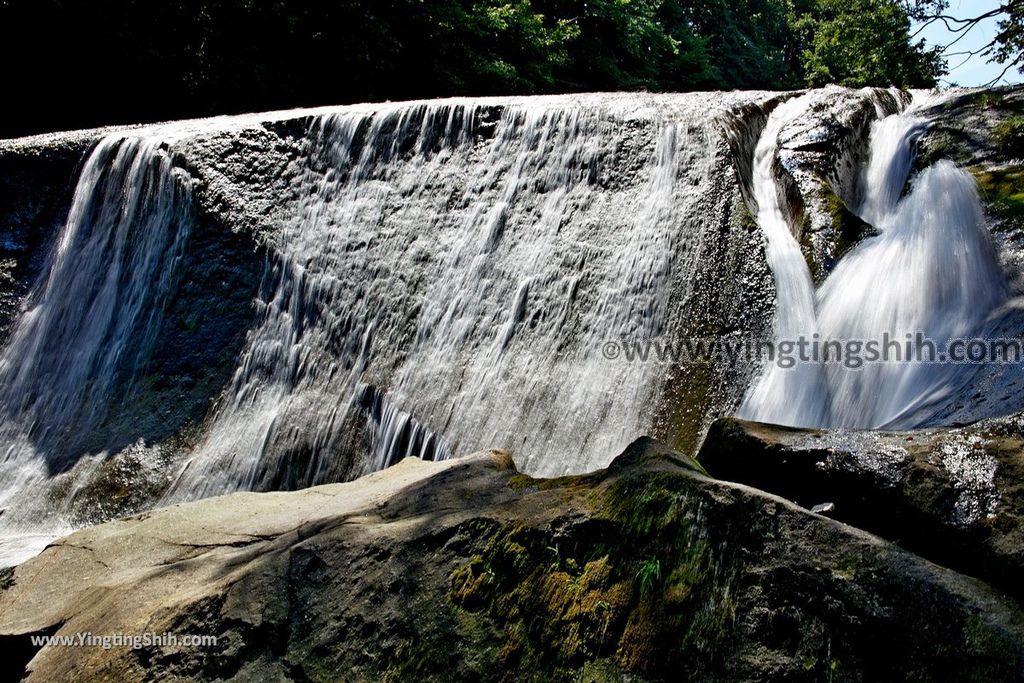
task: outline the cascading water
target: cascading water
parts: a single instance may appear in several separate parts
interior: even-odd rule
[[[766,256],[775,279],[776,293],[776,318],[774,332],[776,339],[810,338],[816,333],[817,323],[812,278],[799,245],[791,231],[789,216],[784,208],[781,193],[776,181],[776,167],[780,133],[783,128],[803,113],[807,96],[787,100],[772,111],[754,153],[752,181],[757,213],[757,222],[766,237]],[[787,425],[820,423],[826,414],[827,406],[823,370],[819,364],[803,363],[793,368],[784,368],[777,364],[769,365],[760,379],[750,389],[740,409],[740,415],[762,421]]]
[[[779,324],[777,340],[795,340],[802,334],[807,339],[834,340],[842,343],[892,340],[899,345],[919,336],[937,342],[940,354],[950,340],[984,336],[995,327],[993,319],[1010,294],[985,222],[973,177],[947,161],[938,162],[918,175],[906,197],[903,193],[925,122],[912,108],[874,123],[872,131],[870,160],[863,177],[863,201],[857,213],[881,233],[862,242],[838,264],[819,289],[809,310],[805,300],[795,305],[804,327]],[[978,367],[898,359],[894,351],[889,359],[854,368],[840,362],[798,364],[799,373],[771,365],[745,398],[743,417],[801,427],[911,428],[929,424],[978,372]],[[762,218],[763,209],[757,218],[770,243],[782,236],[789,257],[783,264],[769,258],[779,288],[778,319],[792,319],[794,304],[782,295],[787,288],[808,286],[811,278],[792,233],[779,227],[777,217]],[[758,168],[754,174],[759,197],[774,192],[775,176]],[[774,115],[761,146],[767,149],[777,142],[781,117]],[[787,373],[790,384],[776,377]]]
[[[445,163],[452,147],[466,143],[474,112],[470,105],[425,105],[327,115],[315,121],[303,155],[327,169],[310,167],[298,183],[311,189],[278,240],[282,246],[265,278],[266,299],[261,302],[261,323],[251,336],[233,380],[210,419],[210,428],[169,495],[173,501],[256,487],[298,462],[302,471],[289,476],[304,483],[322,480],[323,459],[334,453],[352,411],[363,406],[387,433],[375,435],[376,463],[380,467],[407,453],[397,433],[412,420],[397,417],[398,409],[385,397],[368,398],[360,380],[370,365],[373,346],[393,352],[401,343],[402,325],[388,318],[403,310],[404,283],[388,283],[389,274],[400,267],[417,235],[410,230],[390,235],[379,233],[380,216],[396,191],[408,198],[423,194],[422,183],[443,174],[436,167]],[[392,161],[406,153],[413,156],[402,165]],[[415,455],[446,456],[450,451],[443,450]],[[441,442],[425,428],[427,442]]]
[[[112,136],[100,140],[82,171],[66,224],[52,259],[47,279],[41,283],[0,358],[0,438],[5,450],[0,465],[0,509],[5,510],[0,526],[7,534],[37,534],[40,515],[52,516],[52,502],[39,495],[39,483],[70,465],[87,448],[94,431],[130,391],[130,383],[137,369],[143,367],[160,327],[165,300],[172,292],[178,264],[191,228],[191,189],[189,176],[174,166],[159,141]]]
[[[585,460],[621,450],[649,418],[658,369],[610,365],[599,353],[601,343],[625,333],[654,338],[668,321],[668,284],[684,240],[677,223],[702,198],[713,131],[703,128],[684,131],[673,121],[661,123],[641,186],[610,197],[597,192],[600,154],[619,123],[599,109],[519,105],[504,108],[486,148],[476,148],[470,135],[479,110],[472,104],[435,104],[327,116],[316,123],[305,156],[330,169],[311,168],[301,183],[314,188],[280,239],[282,255],[268,279],[272,281],[261,324],[251,338],[231,387],[213,416],[210,429],[172,491],[171,501],[264,486],[290,469],[302,483],[331,479],[329,458],[349,430],[352,411],[364,410],[372,427],[370,467],[383,467],[407,455],[444,456],[492,445],[524,450],[521,466],[550,475],[590,467]],[[400,318],[411,310],[415,326]],[[416,263],[432,261],[429,273]]]
[[[282,120],[305,122],[287,162],[266,175],[283,179],[254,318],[229,381],[177,453],[162,494],[165,503],[247,489],[287,488],[337,480],[391,464],[408,455],[439,459],[494,446],[515,450],[519,467],[548,476],[603,466],[636,436],[650,431],[665,378],[663,366],[610,361],[601,354],[607,340],[657,338],[678,331],[674,298],[686,299],[695,272],[712,273],[726,234],[753,249],[754,239],[728,221],[739,195],[719,115],[758,94],[683,95],[460,101],[346,107],[324,112],[282,114]],[[204,178],[192,159],[189,174],[173,166],[171,158],[188,160],[192,136],[209,135],[217,155],[231,155],[239,127],[258,131],[267,119],[253,118],[156,127],[102,140],[86,166],[55,258],[3,356],[5,473],[0,535],[36,531],[49,538],[66,530],[76,496],[87,496],[85,481],[116,448],[99,437],[108,418],[128,402],[173,291],[181,249],[189,240],[193,194],[208,202],[222,186],[222,167]],[[161,449],[128,436],[116,449]],[[24,557],[25,543],[5,558]],[[190,254],[187,268],[202,268]]]

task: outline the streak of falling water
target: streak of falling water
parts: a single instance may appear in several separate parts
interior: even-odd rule
[[[757,221],[765,236],[767,260],[774,276],[776,289],[776,313],[774,335],[777,340],[793,340],[802,337],[811,339],[817,330],[813,280],[799,245],[791,230],[788,213],[782,204],[782,194],[777,182],[776,166],[780,132],[803,112],[808,96],[788,100],[775,108],[771,113],[755,150],[752,180],[754,196],[757,206]],[[826,419],[828,396],[823,368],[816,363],[801,363],[790,369],[770,363],[748,392],[739,411],[742,418],[787,425],[817,425]]]
[[[640,427],[636,406],[651,403],[652,367],[610,366],[597,352],[602,342],[624,332],[643,338],[660,335],[668,315],[668,282],[680,235],[674,218],[687,209],[687,196],[678,192],[679,150],[695,144],[697,153],[708,141],[684,139],[677,124],[664,124],[657,139],[646,188],[609,253],[595,254],[588,261],[572,257],[573,228],[567,222],[574,205],[589,193],[598,121],[584,116],[526,110],[514,113],[505,135],[524,129],[530,144],[509,155],[512,137],[492,150],[494,167],[507,163],[499,202],[487,211],[482,205],[471,213],[472,227],[462,232],[428,293],[418,327],[415,351],[402,367],[393,391],[419,414],[436,415],[448,437],[460,443],[484,444],[487,436],[499,445],[524,446],[523,468],[552,475],[592,467],[584,459],[620,451]],[[548,191],[528,240],[518,236],[497,250],[494,241],[512,206],[528,197],[538,183]],[[576,300],[581,278],[589,277],[598,294],[588,307]],[[699,166],[690,170],[699,182],[706,171]],[[569,423],[581,426],[577,431],[558,428]],[[434,393],[447,401],[432,405]]]
[[[919,333],[941,345],[953,339],[980,336],[991,328],[1010,292],[988,231],[973,177],[944,160],[926,169],[915,179],[908,195],[902,196],[925,122],[912,108],[873,124],[870,159],[863,176],[864,199],[858,214],[881,232],[865,240],[846,256],[821,286],[810,309],[805,300],[788,303],[780,291],[778,316],[786,320],[794,307],[802,320],[811,312],[817,320],[801,329],[779,326],[790,334],[816,330],[822,340],[881,342],[888,338],[901,342]],[[825,382],[806,373],[792,373],[793,382],[771,384],[777,374],[788,372],[771,365],[747,396],[742,414],[752,419],[805,427],[911,428],[927,424],[950,401],[962,394],[978,369],[951,363],[900,362],[870,362],[857,370],[838,363],[825,363]],[[781,265],[769,258],[780,290],[795,280],[802,286],[811,279],[795,241],[790,236],[789,259]],[[761,184],[760,196],[774,188],[774,176],[757,171],[754,182]],[[758,221],[767,235],[782,234],[776,220],[761,214]],[[779,132],[766,130],[765,136],[774,138]],[[776,339],[796,339],[781,334]]]
[[[472,107],[445,105],[399,106],[377,112],[345,112],[316,119],[303,156],[325,166],[308,168],[301,182],[311,190],[278,240],[281,246],[266,274],[260,324],[252,333],[231,384],[215,408],[202,442],[167,496],[169,500],[191,499],[241,489],[254,489],[269,478],[280,477],[306,483],[318,480],[318,471],[335,451],[350,412],[360,406],[378,411],[376,418],[394,429],[410,422],[399,418],[385,397],[367,398],[371,391],[359,382],[370,361],[374,342],[391,352],[402,326],[386,318],[400,310],[406,282],[392,277],[416,233],[392,235],[378,234],[381,217],[402,182],[401,194],[412,197],[431,176],[429,165],[443,162],[449,148],[467,141],[474,114]],[[415,453],[431,457],[448,454],[440,437],[425,437],[439,451]],[[375,441],[401,448],[394,435],[379,435]],[[412,155],[403,164],[389,162],[403,154]],[[368,246],[376,243],[373,255],[367,256]]]
[[[863,217],[870,218],[882,233],[865,241],[841,262],[817,293],[822,338],[847,340],[880,339],[887,333],[900,342],[919,333],[942,344],[954,339],[982,335],[995,312],[1008,298],[1008,287],[988,231],[974,178],[948,161],[940,161],[919,174],[907,196],[899,201],[914,155],[913,141],[919,134],[921,122],[912,112],[887,118],[876,125],[872,139],[872,161],[868,169]],[[943,403],[959,394],[963,380],[977,369],[947,363],[885,362],[871,363],[856,371],[839,364],[828,364],[831,399],[830,425],[871,428],[910,428],[924,424]]]
[[[917,141],[926,129],[926,121],[914,113],[912,109],[905,112],[884,117],[872,124],[870,143],[870,157],[862,175],[862,181],[864,197],[858,212],[862,219],[874,226],[884,223],[895,210],[901,197],[916,154]]]
[[[36,486],[54,472],[71,465],[95,429],[129,395],[133,373],[144,365],[159,330],[165,301],[171,294],[191,225],[191,179],[173,163],[158,141],[110,136],[100,141],[84,165],[67,219],[46,278],[32,294],[28,310],[22,316],[0,358],[0,441],[7,447],[0,462],[0,527],[7,533],[17,533],[21,520],[30,519],[32,533],[38,532],[38,518],[50,503]]]

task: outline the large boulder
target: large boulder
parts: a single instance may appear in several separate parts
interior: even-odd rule
[[[0,639],[7,679],[100,681],[210,679],[225,680],[563,680],[846,681],[1021,680],[1024,649],[1024,615],[1012,604],[978,582],[926,561],[878,538],[751,488],[712,480],[690,459],[643,438],[604,470],[581,476],[539,480],[518,473],[508,455],[497,451],[436,463],[411,460],[354,482],[285,493],[239,494],[165,509],[76,532],[0,578]],[[153,633],[216,637],[216,644],[197,647],[138,641],[138,647],[72,647],[34,643],[32,636],[72,637],[84,633],[113,636]]]
[[[967,427],[895,432],[794,429],[727,418],[715,422],[697,458],[713,476],[768,490],[807,508],[822,507],[831,516],[894,541],[934,561],[987,580],[1018,599],[1024,596],[1018,577],[1024,572],[1024,495],[1024,435],[1007,420],[994,420]]]

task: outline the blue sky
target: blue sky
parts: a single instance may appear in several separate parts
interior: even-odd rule
[[[983,57],[972,57],[962,64],[965,56],[953,56],[948,59],[950,70],[946,85],[953,83],[964,86],[972,86],[985,84],[999,75],[1004,67],[997,64],[988,64]],[[991,19],[977,25],[969,34],[948,51],[952,53],[976,49],[984,45],[995,35],[997,20]],[[950,6],[947,14],[958,17],[970,17],[979,15],[998,6],[1000,0],[950,0]],[[934,22],[917,37],[923,37],[931,44],[947,44],[958,35],[949,33],[941,22]],[[1024,79],[1014,68],[1005,75],[1003,82],[1021,83]]]

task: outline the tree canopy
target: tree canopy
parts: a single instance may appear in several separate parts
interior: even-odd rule
[[[0,133],[4,137],[54,129],[310,105],[462,95],[525,94],[603,90],[673,91],[745,88],[787,89],[820,84],[930,86],[943,71],[939,55],[910,39],[910,7],[896,0],[160,0],[0,0],[0,48],[6,69],[7,106]]]

